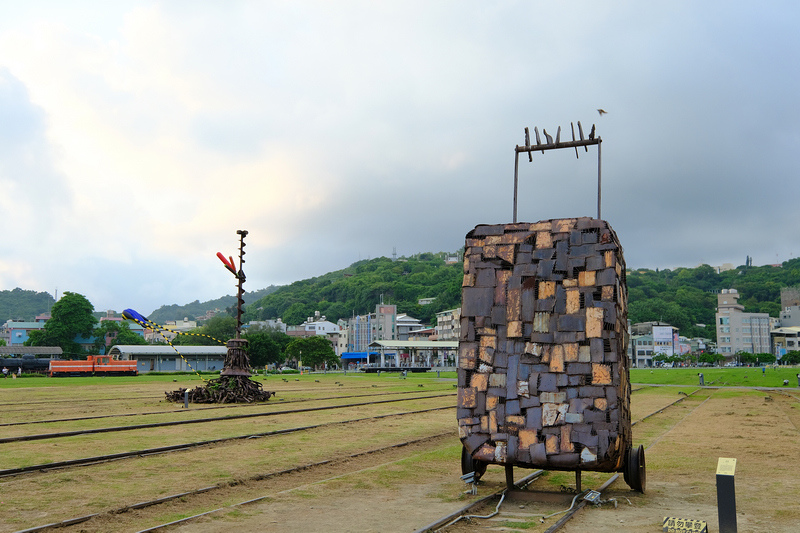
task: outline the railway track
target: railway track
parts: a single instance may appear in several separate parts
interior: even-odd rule
[[[188,450],[188,449],[255,438],[260,438],[304,431],[335,425],[375,420],[396,416],[401,416],[455,408],[454,404],[441,407],[401,412],[293,427],[264,432],[252,433],[230,437],[212,439],[102,455],[0,470],[0,478],[70,467],[76,467],[129,458]],[[0,443],[6,443],[35,440],[63,438],[118,431],[128,431],[136,429],[150,429],[174,426],[190,423],[206,423],[226,421],[236,419],[319,412],[337,409],[343,409],[409,401],[439,398],[455,395],[452,393],[438,395],[413,397],[329,406],[230,416],[119,427],[35,435],[0,439]]]
[[[172,415],[224,409],[229,410],[245,408],[264,407],[278,405],[275,403],[261,404],[238,404],[203,406],[192,405],[192,409],[189,411],[174,409],[167,411],[151,411],[143,413],[120,413],[104,415],[84,416],[68,418],[51,418],[39,420],[31,420],[23,422],[12,422],[0,423],[0,427],[23,426],[39,424],[48,424],[64,422],[75,422],[85,420],[99,420],[107,418],[122,418],[138,416],[143,417],[162,415]],[[381,396],[393,396],[403,394],[417,394],[435,392],[429,389],[422,391],[418,390],[390,392],[383,392],[376,394],[354,394],[342,396],[329,396],[321,398],[301,398],[293,400],[280,401],[280,405],[298,403],[348,399]],[[253,414],[240,416],[234,415],[202,419],[198,419],[199,422],[205,421],[228,420],[258,416],[271,416],[268,414]],[[36,440],[48,437],[36,436],[5,439],[0,438],[0,444],[17,440]],[[282,411],[277,414],[284,414],[288,412],[304,412],[302,410]],[[138,429],[135,425],[130,427]]]
[[[459,510],[415,531],[415,533],[434,533],[454,531],[454,527],[462,520],[492,519],[500,513],[501,505],[511,487],[507,486],[470,504]],[[590,503],[584,496],[592,492],[598,493],[598,497],[619,479],[620,474],[614,473],[607,478],[605,482],[595,488],[583,490],[574,495],[568,508],[548,514],[521,513],[515,510],[515,515],[526,515],[532,518],[539,517],[543,523],[545,518],[550,518],[561,515],[554,524],[545,529],[545,533],[554,533],[561,530],[567,523]],[[702,389],[698,388],[665,406],[653,411],[630,424],[634,426],[660,414],[679,404]],[[707,398],[692,408],[688,413],[650,443],[645,449],[646,451],[674,427],[711,398],[710,393]],[[514,489],[521,489],[528,485],[542,474],[544,470],[537,470],[533,473],[512,485]],[[484,512],[488,507],[489,511],[494,505],[494,511],[488,514]]]
[[[15,533],[31,533],[55,529],[63,529],[85,523],[90,520],[105,515],[115,515],[168,503],[227,488],[227,485],[220,484],[204,487],[126,506],[100,513],[89,514],[16,531]],[[360,458],[379,454],[386,451],[424,443],[447,437],[452,437],[456,432],[452,431],[412,440],[400,442],[334,459],[328,459],[277,471],[253,475],[248,479],[239,481],[266,481],[273,478],[310,470],[324,466],[351,461]],[[214,510],[197,514],[178,520],[148,528],[140,531],[158,531],[174,525],[187,523],[220,510],[220,508]],[[254,503],[267,497],[259,497],[229,506],[234,507]]]
[[[91,457],[58,462],[54,462],[4,470],[0,470],[0,478],[15,476],[28,473],[45,472],[56,469],[93,465],[122,459],[139,457],[187,450],[194,448],[208,446],[242,440],[268,437],[310,430],[337,425],[349,424],[392,417],[412,415],[434,411],[451,409],[455,408],[455,405],[420,410],[392,413],[367,417],[288,428],[277,430],[216,439],[165,446]]]
[[[179,501],[191,500],[214,491],[223,490],[224,486],[214,485],[162,497],[100,513],[91,514],[23,530],[18,533],[40,531],[57,527],[68,529],[81,523],[81,528],[87,531],[96,531],[85,525],[115,514],[126,513],[162,505],[175,505]],[[435,443],[443,441],[451,445],[455,438],[454,431],[444,433],[413,440],[400,442],[341,458],[327,459],[273,472],[253,475],[250,480],[258,481],[273,479],[277,477],[306,471],[310,472],[320,469],[325,465],[344,464],[348,460],[367,455],[377,455],[394,448],[401,448],[413,444]],[[140,533],[155,531],[180,530],[191,530],[192,523],[239,508],[245,508],[268,501],[273,493],[268,487],[264,487],[261,495],[249,494],[235,503],[217,506],[201,512],[190,513],[188,516],[159,523],[140,530]],[[497,502],[503,498],[504,489],[483,498],[418,530],[418,533],[433,531],[449,531],[453,528],[461,527],[465,519],[459,517],[477,514],[481,508],[499,511],[501,506]],[[564,515],[546,531],[557,531],[582,509],[586,506],[587,502],[575,495],[571,508],[557,515]],[[668,411],[696,393],[696,390],[639,418],[632,425],[639,424]],[[538,469],[514,484],[520,488],[534,482],[544,473]],[[614,474],[596,490],[602,492],[617,480],[618,475]],[[321,482],[341,476],[341,471],[337,470],[334,476],[323,477],[316,482]],[[306,477],[298,480],[300,486]],[[98,532],[104,526],[98,526]]]
[[[63,399],[59,397],[58,404],[54,405],[52,399],[21,402],[17,400],[9,402],[0,402],[0,412],[7,413],[17,413],[40,410],[39,407],[28,407],[46,405],[53,408],[76,403],[86,404],[133,401],[150,400],[164,400],[164,393],[153,395],[129,396],[124,397],[86,398]],[[300,393],[334,391],[342,389],[326,384],[313,390],[306,388],[295,388],[277,389],[281,394],[292,393]],[[350,391],[356,389],[381,389],[399,386],[397,381],[378,385],[354,385],[348,382],[346,390]],[[270,387],[278,382],[273,379],[269,381],[265,380],[260,381]],[[181,382],[177,385],[197,386],[197,382]],[[165,388],[171,388],[169,383],[164,383]]]

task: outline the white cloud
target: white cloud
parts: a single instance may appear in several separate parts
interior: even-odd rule
[[[0,23],[0,112],[7,118],[1,127],[0,168],[3,227],[23,227],[25,235],[0,261],[0,283],[39,290],[83,290],[99,308],[123,308],[133,299],[144,313],[164,303],[183,303],[233,292],[214,252],[231,253],[237,245],[236,229],[248,229],[248,289],[325,273],[367,256],[459,249],[466,232],[478,223],[510,221],[514,144],[521,144],[524,126],[570,135],[570,122],[581,120],[586,132],[595,122],[603,139],[603,214],[619,232],[631,266],[693,265],[702,260],[734,263],[748,254],[763,262],[787,259],[799,248],[792,215],[798,191],[796,143],[797,37],[789,25],[796,7],[735,9],[726,4],[557,3],[484,2],[231,2],[227,3],[134,2],[102,7],[77,2],[68,9],[15,6]],[[565,151],[520,160],[520,220],[595,214],[596,152],[582,153],[579,161]]]

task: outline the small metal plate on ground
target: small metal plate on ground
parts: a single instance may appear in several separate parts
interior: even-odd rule
[[[601,495],[601,493],[593,490],[589,490],[584,496],[583,499],[591,503],[593,503],[597,502]]]

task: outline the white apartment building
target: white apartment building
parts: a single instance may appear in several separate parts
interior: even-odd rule
[[[461,315],[461,308],[457,308],[436,313],[436,323],[435,327],[437,340],[442,341],[458,341],[460,336],[461,327],[460,323]]]
[[[718,296],[718,303],[716,317],[717,343],[717,353],[731,359],[736,353],[745,352],[756,354],[761,353],[771,353],[770,346],[770,316],[766,313],[744,313],[744,306],[738,303],[739,295],[737,289],[723,289]]]

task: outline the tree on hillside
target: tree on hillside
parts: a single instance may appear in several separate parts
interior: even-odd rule
[[[108,353],[109,349],[116,345],[146,345],[147,343],[143,337],[130,329],[130,325],[126,322],[111,320],[103,320],[94,330],[93,334],[95,338],[94,343],[94,353]]]
[[[306,306],[298,302],[291,305],[282,315],[282,319],[285,324],[292,325],[298,325],[303,323],[310,315]]]
[[[325,337],[317,335],[309,337],[303,337],[292,340],[286,348],[285,353],[287,359],[292,358],[306,366],[317,367],[322,365],[326,362],[330,365],[338,364],[339,361],[331,344]]]
[[[280,317],[288,324],[299,324],[317,310],[332,322],[359,314],[372,313],[379,302],[397,305],[398,312],[408,314],[425,322],[430,322],[437,312],[460,306],[463,264],[446,264],[442,258],[434,254],[421,254],[416,257],[399,261],[383,258],[357,262],[346,269],[329,273],[319,277],[296,282],[280,288],[250,305],[245,311],[245,320],[264,320]],[[422,298],[436,298],[432,304],[419,307],[418,300]]]
[[[50,310],[55,301],[51,295],[45,292],[38,292],[16,288],[12,290],[6,290],[0,291],[0,323],[4,323],[7,320],[12,319],[26,321],[33,321],[35,316],[39,314],[45,313]]]
[[[66,358],[78,358],[83,356],[85,352],[76,339],[80,337],[88,339],[92,336],[97,320],[93,315],[94,309],[91,303],[82,295],[67,291],[58,302],[53,305],[51,312],[51,317],[45,324],[43,330],[31,331],[29,338],[25,343],[26,346],[60,346]]]
[[[251,367],[258,367],[265,366],[268,364],[277,364],[283,362],[282,346],[274,339],[275,334],[267,331],[256,331],[254,332],[248,332],[244,337],[248,342],[248,354]],[[287,337],[289,336],[278,332],[278,333]]]

